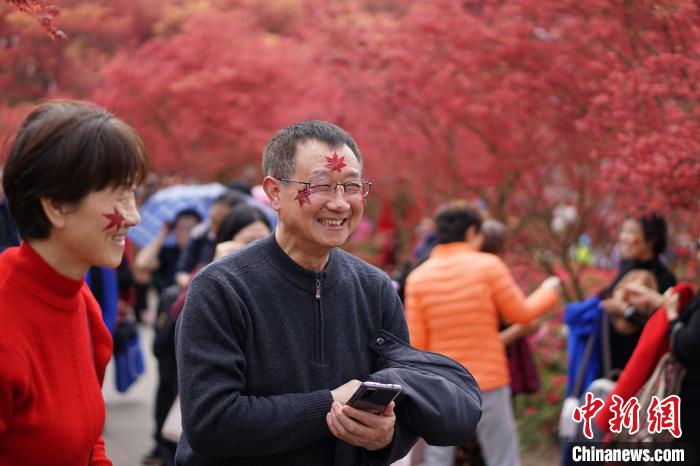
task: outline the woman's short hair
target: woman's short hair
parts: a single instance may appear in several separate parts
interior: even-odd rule
[[[176,225],[178,221],[182,218],[187,217],[191,217],[195,219],[197,224],[203,220],[201,214],[194,208],[185,208],[185,209],[178,211],[174,218],[171,225]]]
[[[269,228],[271,227],[270,223],[265,214],[258,208],[249,204],[239,204],[232,209],[222,221],[217,234],[216,241],[217,244],[223,242],[232,240],[236,234],[246,227],[258,221],[262,222]]]
[[[663,215],[657,211],[651,211],[641,208],[636,211],[628,215],[625,219],[632,219],[638,222],[641,227],[643,234],[645,240],[652,245],[652,250],[655,256],[662,254],[666,250],[668,233],[667,224]]]
[[[111,187],[130,187],[143,181],[147,171],[147,161],[143,143],[133,128],[109,112],[91,103],[75,101],[50,101],[35,108],[23,122],[9,151],[4,170],[3,184],[12,217],[22,238],[27,239],[47,238],[50,233],[50,225],[39,199],[46,198],[59,203],[78,205],[89,193]]]
[[[477,233],[480,230],[482,222],[481,214],[475,206],[469,202],[464,200],[455,200],[441,206],[437,211],[435,215],[435,221],[438,243],[441,244],[465,241],[466,230],[475,225]]]

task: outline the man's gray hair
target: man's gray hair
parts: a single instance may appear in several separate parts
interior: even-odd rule
[[[352,150],[358,161],[362,166],[362,156],[353,138],[345,131],[336,125],[320,120],[305,120],[282,129],[269,140],[264,149],[262,165],[264,176],[271,176],[280,179],[289,179],[295,171],[295,155],[298,144],[310,140],[317,140],[327,144],[332,148],[339,148],[346,144]]]

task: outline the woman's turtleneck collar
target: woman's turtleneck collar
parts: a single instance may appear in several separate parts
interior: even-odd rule
[[[628,272],[633,269],[641,269],[650,270],[654,268],[660,262],[657,257],[653,257],[647,260],[631,259],[625,259],[621,261],[619,267],[620,271]]]
[[[27,242],[23,241],[19,248],[14,265],[14,269],[39,297],[60,307],[68,309],[76,309],[75,301],[84,283],[83,279],[75,280],[62,275],[44,260]]]
[[[263,246],[263,250],[268,253],[266,257],[280,274],[293,284],[301,289],[308,290],[310,285],[318,278],[324,281],[324,287],[329,288],[334,284],[338,276],[338,252],[336,248],[332,248],[329,254],[329,258],[327,263],[323,270],[319,272],[303,267],[291,258],[282,248],[277,241],[274,232],[267,237],[261,240]]]

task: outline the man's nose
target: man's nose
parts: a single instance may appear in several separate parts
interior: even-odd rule
[[[349,208],[350,204],[347,200],[345,194],[343,185],[336,185],[334,192],[332,192],[327,204],[331,209],[336,210],[345,210]]]

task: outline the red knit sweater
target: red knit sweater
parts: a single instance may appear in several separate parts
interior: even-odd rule
[[[112,339],[102,321],[100,308],[83,280],[76,281],[62,276],[48,264],[25,242],[19,247],[6,250],[0,257],[0,466],[43,466],[48,465],[87,466],[92,451],[92,465],[111,466],[111,461],[106,456],[104,442],[101,435],[105,417],[105,407],[101,389],[105,368],[112,351]]]

